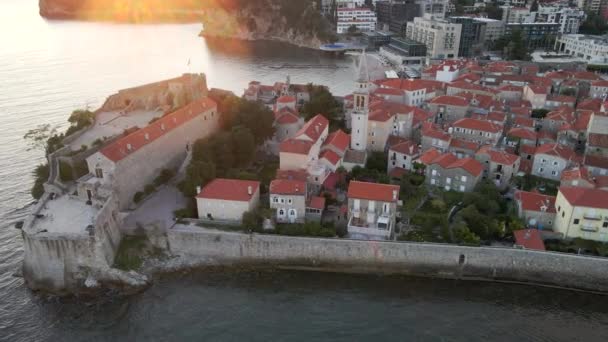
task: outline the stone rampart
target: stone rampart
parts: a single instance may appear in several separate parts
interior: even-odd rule
[[[389,273],[460,279],[477,279],[520,282],[594,291],[608,292],[608,258],[587,257],[561,253],[544,252],[511,248],[471,247],[443,244],[368,241],[341,239],[309,238],[237,233],[191,227],[177,226],[167,232],[168,247],[171,253],[182,256],[188,265],[221,264],[244,264],[275,265],[291,267],[309,267],[315,269],[348,272]]]

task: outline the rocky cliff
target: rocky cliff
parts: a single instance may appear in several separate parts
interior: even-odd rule
[[[286,0],[240,0],[236,6],[217,6],[207,9],[203,16],[203,22],[204,28],[202,34],[208,37],[234,38],[248,40],[257,40],[261,39],[282,41],[304,47],[317,48],[322,44],[336,39],[329,24],[314,7],[313,2]]]
[[[320,44],[335,40],[332,28],[326,20],[315,8],[315,1],[297,0],[176,0],[169,1],[154,0],[39,0],[40,16],[51,19],[105,20],[123,22],[203,22],[204,28],[203,35],[209,37],[255,40],[261,39],[282,41],[305,47],[318,48]]]

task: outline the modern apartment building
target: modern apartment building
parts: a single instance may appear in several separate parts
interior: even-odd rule
[[[362,7],[358,7],[354,8],[341,8],[337,10],[337,34],[346,34],[351,26],[356,27],[358,31],[366,32],[375,30],[377,21],[375,12],[368,8]]]
[[[442,19],[436,19],[428,14],[424,17],[418,17],[408,23],[406,34],[407,38],[420,42],[426,45],[427,49],[427,57],[432,58],[458,58],[459,52],[462,28],[462,24],[452,23]]]

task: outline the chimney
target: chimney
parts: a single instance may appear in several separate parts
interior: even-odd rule
[[[252,186],[248,186],[247,191],[249,196],[253,195],[253,190]]]
[[[202,187],[198,186],[196,188],[196,193],[197,195],[200,194],[201,190],[201,188]]]
[[[132,150],[132,146],[129,142],[127,145],[127,150],[130,151]]]
[[[397,190],[393,190],[393,199],[395,202],[398,198],[398,192]]]

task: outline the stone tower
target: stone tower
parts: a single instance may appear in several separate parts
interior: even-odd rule
[[[370,91],[370,80],[369,73],[365,51],[363,51],[360,57],[353,94],[353,99],[354,105],[351,114],[351,149],[361,151],[365,151],[367,146],[368,124]]]

